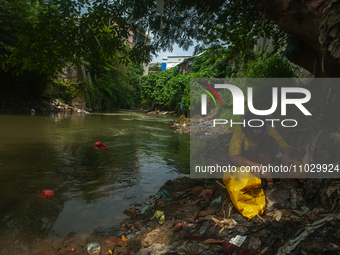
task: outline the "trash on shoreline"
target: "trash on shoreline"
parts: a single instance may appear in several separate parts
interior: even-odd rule
[[[245,217],[251,219],[257,215],[262,215],[264,211],[265,205],[265,196],[263,190],[261,186],[261,179],[257,178],[251,173],[244,173],[244,178],[231,178],[226,174],[223,180],[230,197],[236,209]]]
[[[336,213],[331,213],[331,209],[338,210],[332,199],[329,206],[321,203],[316,203],[318,207],[313,206],[305,197],[308,189],[314,188],[314,184],[320,186],[321,181],[315,180],[311,183],[306,182],[305,186],[301,187],[291,183],[274,183],[274,189],[288,188],[289,192],[285,192],[285,202],[287,208],[268,210],[264,207],[263,215],[249,219],[234,208],[227,189],[222,185],[214,180],[199,180],[182,177],[167,181],[145,205],[140,204],[128,210],[131,214],[129,218],[125,218],[121,225],[121,232],[116,234],[122,238],[112,236],[100,242],[102,254],[114,254],[118,255],[129,254],[158,254],[162,255],[171,254],[198,254],[202,255],[223,254],[246,254],[250,255],[267,254],[307,254],[313,255],[322,254],[338,249],[337,243],[340,239],[340,216]],[[324,199],[338,196],[338,183],[329,181],[328,188],[324,188]],[[192,204],[205,194],[208,190],[212,190],[211,194],[194,204]],[[295,199],[301,195],[304,199],[303,205]],[[296,209],[291,208],[291,202],[296,203]],[[299,192],[299,188],[305,191],[303,193]],[[166,194],[172,194],[170,199]],[[320,208],[322,204],[326,208]]]
[[[87,250],[88,254],[93,255],[99,255],[101,251],[101,248],[99,244],[100,243],[94,242],[90,243],[87,246]]]
[[[160,211],[156,210],[154,214],[150,219],[151,220],[153,220],[155,217],[158,221],[159,219],[159,224],[163,224],[165,221],[165,216],[163,211]]]

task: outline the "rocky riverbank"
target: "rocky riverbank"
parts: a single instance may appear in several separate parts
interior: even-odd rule
[[[90,112],[93,110],[80,105],[71,105],[63,103],[60,100],[56,99],[50,102],[23,101],[19,100],[6,100],[2,99],[0,102],[0,113],[14,114],[19,113],[30,113],[32,114],[40,112],[50,112],[48,111],[57,112],[70,112],[83,113],[85,114]]]

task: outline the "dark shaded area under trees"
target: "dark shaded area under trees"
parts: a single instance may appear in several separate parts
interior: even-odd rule
[[[11,1],[3,0],[1,5],[0,52],[1,71],[4,77],[1,87],[17,87],[20,92],[20,86],[30,87],[30,94],[22,93],[29,97],[38,97],[40,92],[46,88],[48,81],[43,86],[33,82],[26,85],[22,80],[31,74],[43,81],[59,72],[66,63],[70,62],[76,65],[87,62],[97,69],[103,67],[119,54],[119,61],[123,63],[138,63],[151,61],[151,55],[163,50],[171,50],[174,43],[185,49],[193,45],[194,40],[197,40],[196,53],[215,45],[221,45],[237,52],[242,59],[253,45],[257,37],[265,35],[273,40],[274,52],[287,44],[286,50],[280,53],[288,57],[291,61],[313,73],[318,77],[338,77],[339,63],[339,4],[336,0],[299,2],[286,0],[270,1],[265,0],[221,1],[168,1],[164,3],[163,15],[157,12],[157,3],[149,0],[103,1],[74,1],[55,0],[51,1],[35,0],[28,1],[16,0]],[[131,50],[124,46],[130,32],[138,30],[142,32],[146,31],[154,37],[151,45],[136,43]],[[88,13],[81,13],[86,8]]]

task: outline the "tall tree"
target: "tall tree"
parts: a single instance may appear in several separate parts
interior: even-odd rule
[[[33,5],[34,9],[28,16],[23,15],[24,11],[14,11],[16,6],[28,2],[24,0],[3,0],[5,13],[13,18],[13,22],[6,20],[7,24],[23,24],[12,29],[6,24],[4,36],[0,39],[1,47],[5,47],[9,55],[0,49],[2,55],[0,59],[3,68],[14,66],[16,70],[35,69],[46,71],[57,70],[67,61],[79,63],[90,58],[95,59],[99,65],[119,51],[123,52],[122,60],[131,59],[137,62],[145,59],[150,60],[150,54],[162,50],[171,50],[174,43],[186,49],[198,41],[197,51],[201,51],[206,46],[217,44],[235,48],[239,52],[245,53],[259,36],[265,35],[273,39],[276,46],[288,44],[284,54],[292,61],[319,76],[339,77],[340,65],[339,21],[340,7],[339,0],[308,0],[302,1],[280,0],[216,0],[212,1],[192,0],[40,0]],[[142,43],[135,45],[132,50],[127,51],[124,46],[130,31],[136,29],[143,32],[149,31],[153,38],[153,44],[147,47]],[[0,21],[7,19],[1,13]],[[88,11],[82,14],[84,7]],[[9,37],[7,31],[11,32]]]
[[[340,1],[336,0],[313,0],[301,1],[279,0],[269,1],[271,0],[256,0],[261,6],[266,17],[274,22],[284,31],[292,36],[288,43],[287,52],[286,56],[293,62],[301,66],[320,77],[340,77],[340,71]]]
[[[177,43],[185,49],[193,44],[194,39],[206,45],[217,44],[223,44],[236,47],[240,51],[246,50],[256,37],[265,35],[273,39],[276,46],[287,44],[287,48],[284,54],[293,62],[301,66],[320,77],[338,77],[340,73],[340,44],[339,39],[340,5],[338,0],[312,0],[302,1],[280,0],[243,0],[239,1],[233,0],[200,1],[188,0],[177,0],[165,1],[162,15],[156,12],[156,2],[146,0],[144,6],[139,0],[139,5],[143,5],[139,13],[131,12],[134,20],[142,27],[149,26],[154,36],[154,44],[157,48],[172,50],[173,43]],[[136,0],[126,0],[131,3]],[[160,23],[164,24],[161,30]]]
[[[2,0],[5,4],[0,19],[7,22],[4,29],[9,36],[0,39],[1,67],[6,70],[13,68],[15,73],[36,69],[42,72],[54,73],[61,70],[67,61],[78,65],[83,61],[91,60],[92,64],[102,65],[107,60],[115,56],[118,51],[122,53],[121,61],[125,62],[129,60],[136,62],[150,59],[151,48],[143,43],[136,43],[132,49],[125,48],[131,32],[135,30],[133,24],[128,23],[124,2],[117,1],[102,0],[41,0],[30,5],[32,11],[26,15],[25,7],[17,10],[17,6],[25,6],[26,0],[16,0],[10,1]]]

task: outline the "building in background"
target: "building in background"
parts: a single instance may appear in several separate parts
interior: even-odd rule
[[[168,56],[167,58],[163,58],[161,63],[157,63],[159,68],[160,65],[160,71],[164,71],[176,66],[179,65],[179,70],[182,75],[184,71],[188,73],[192,73],[192,66],[196,57],[201,55],[202,53],[192,56]],[[147,65],[148,72],[145,72],[145,75],[153,73],[157,73],[155,71],[155,67],[154,67],[156,63],[150,63],[148,67]],[[153,71],[151,73],[151,69],[152,67]]]
[[[148,45],[151,43],[151,39],[152,39],[148,34],[148,32],[145,32],[145,34],[141,33],[142,32],[136,31],[137,32],[129,31],[130,34],[126,43],[127,44],[129,44],[131,48],[137,43],[140,42],[145,44]],[[143,75],[147,75],[148,73],[148,68],[149,68],[143,61],[142,66],[143,70]]]
[[[182,63],[178,64],[179,66],[179,72],[182,74],[186,72],[187,73],[192,73],[193,71],[192,66],[194,62],[195,58],[203,54],[203,52],[198,54],[197,54],[186,58]]]
[[[192,56],[168,56],[168,58],[166,59],[161,59],[164,60],[163,63],[166,63],[166,70],[167,70],[175,66],[176,66],[181,63],[187,58],[189,58]]]

